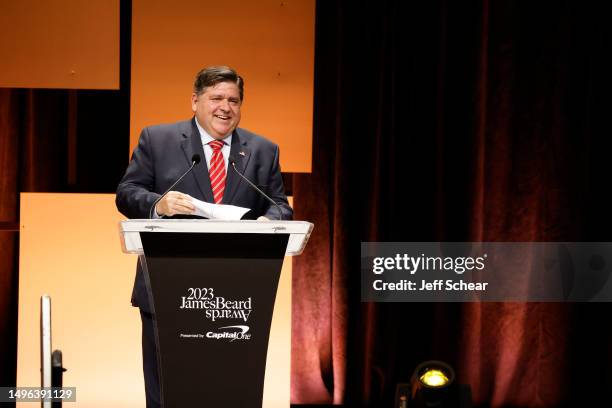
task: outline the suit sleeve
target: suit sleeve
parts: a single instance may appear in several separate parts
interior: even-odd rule
[[[153,157],[148,129],[144,128],[140,136],[138,146],[134,151],[132,157],[125,174],[119,184],[116,193],[116,204],[119,211],[124,215],[131,219],[138,218],[149,218],[149,212],[153,204],[161,195],[153,191],[155,184],[155,175]]]
[[[278,204],[282,212],[282,220],[291,220],[293,217],[293,211],[289,204],[284,190],[284,186],[281,173],[279,161],[279,147],[275,145],[274,153],[274,157],[268,183],[268,193],[271,199]],[[264,216],[270,219],[279,220],[280,218],[277,207],[270,204],[265,213]]]

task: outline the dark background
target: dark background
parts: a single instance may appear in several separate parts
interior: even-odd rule
[[[359,302],[359,242],[369,241],[612,241],[609,188],[611,131],[608,121],[611,90],[609,5],[594,1],[317,1],[313,146],[313,173],[284,175],[295,204],[295,218],[313,221],[316,227],[305,254],[294,259],[292,403],[340,403],[350,406],[391,406],[397,382],[407,382],[418,362],[436,357],[455,366],[459,381],[471,384],[476,407],[611,406],[612,366],[611,306],[607,304],[505,303],[463,304],[368,304]],[[127,164],[129,143],[130,1],[122,1],[121,91],[87,91],[0,89],[0,385],[15,384],[19,191],[113,192]]]

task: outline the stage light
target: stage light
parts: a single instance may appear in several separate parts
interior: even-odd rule
[[[420,389],[435,389],[439,390],[451,386],[455,378],[455,373],[451,366],[446,363],[439,361],[427,361],[420,364],[415,370],[412,379],[413,392]]]
[[[441,361],[437,361],[433,360],[424,362],[417,366],[411,379],[411,396],[408,408],[461,408],[471,406],[471,398],[469,387],[455,384],[455,372],[450,365]]]
[[[449,383],[449,379],[447,375],[442,370],[436,369],[429,369],[418,378],[424,384],[431,387],[441,387],[446,385]]]
[[[471,408],[471,389],[469,385],[465,384],[459,384],[455,382],[455,371],[450,365],[441,361],[432,360],[419,364],[414,371],[409,383],[401,383],[397,385],[395,402],[395,406],[401,408]]]

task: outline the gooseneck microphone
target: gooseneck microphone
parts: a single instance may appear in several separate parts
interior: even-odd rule
[[[192,163],[186,172],[182,174],[180,178],[161,195],[153,204],[150,209],[149,218],[152,219],[153,217],[153,212],[157,203],[169,192],[198,164],[200,163],[201,159],[200,154],[194,154],[191,159]]]
[[[236,161],[234,156],[230,155],[229,162],[232,167],[236,173],[243,179],[254,189],[267,199],[271,204],[275,205],[279,212],[279,217],[282,222],[283,218],[281,207],[273,200],[260,189],[246,177],[239,172],[236,167]]]

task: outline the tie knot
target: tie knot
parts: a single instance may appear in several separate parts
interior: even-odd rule
[[[215,152],[221,150],[222,148],[225,144],[223,141],[217,140],[215,140],[208,143],[209,145]]]

